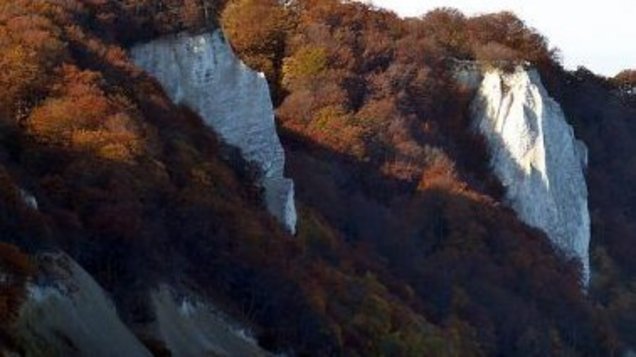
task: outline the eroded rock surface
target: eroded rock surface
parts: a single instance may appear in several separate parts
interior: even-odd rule
[[[162,341],[166,348],[174,356],[265,356],[269,354],[261,349],[243,328],[231,322],[228,317],[223,315],[208,302],[191,294],[178,294],[167,285],[163,285],[151,294],[151,303],[155,317],[154,322],[146,329],[148,334],[155,340]]]
[[[187,106],[199,114],[207,124],[227,143],[240,149],[245,159],[256,163],[262,172],[261,182],[265,192],[265,200],[269,211],[294,234],[297,219],[295,207],[293,181],[284,177],[285,158],[283,149],[276,131],[273,107],[267,83],[263,75],[250,69],[237,58],[219,30],[215,32],[197,35],[182,34],[163,38],[131,48],[131,55],[136,64],[154,76],[162,85],[173,101]]]
[[[61,253],[42,255],[39,259],[41,272],[37,283],[29,283],[27,287],[28,294],[27,299],[22,305],[16,327],[18,334],[26,349],[27,355],[40,356],[149,356],[152,355],[120,319],[114,306],[104,291],[91,276],[69,257]]]
[[[506,189],[506,200],[524,222],[545,232],[556,246],[569,255],[579,258],[583,266],[582,280],[585,285],[589,279],[589,268],[590,217],[588,210],[588,193],[584,173],[587,162],[587,150],[585,144],[575,138],[573,130],[567,121],[560,105],[549,96],[536,70],[520,66],[511,71],[499,69],[478,70],[476,66],[463,66],[458,72],[457,79],[469,86],[476,86],[477,94],[471,106],[473,122],[478,131],[486,138],[491,153],[491,167]],[[475,71],[479,71],[480,80],[476,80]]]

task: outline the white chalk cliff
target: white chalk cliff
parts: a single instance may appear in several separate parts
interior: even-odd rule
[[[493,69],[480,71],[480,81],[475,81],[475,76],[464,72],[476,70],[464,68],[458,78],[470,86],[477,85],[477,94],[471,107],[474,126],[485,138],[489,146],[492,169],[505,188],[507,202],[517,213],[520,219],[529,225],[543,230],[554,244],[569,256],[579,258],[583,267],[582,282],[587,286],[590,272],[589,264],[590,220],[588,208],[588,193],[584,173],[587,162],[587,150],[585,144],[576,139],[559,104],[549,96],[536,70],[518,66],[512,71]]]
[[[38,202],[36,198],[30,193],[26,190],[20,189],[20,195],[24,203],[25,204],[30,208],[34,210],[38,210],[39,208]]]
[[[60,356],[150,356],[152,355],[120,319],[114,306],[102,288],[95,282],[91,276],[69,257],[61,253],[43,255],[39,259],[42,272],[40,278],[43,282],[29,283],[27,289],[28,295],[20,310],[16,326],[20,338],[26,349],[26,355],[43,356],[47,355]]]
[[[26,285],[27,296],[20,308],[14,330],[27,356],[152,356],[150,352],[139,338],[155,341],[169,351],[172,356],[266,356],[270,354],[259,347],[246,328],[214,307],[213,303],[190,292],[178,291],[164,284],[149,293],[148,304],[154,318],[135,323],[133,331],[122,321],[107,294],[91,276],[71,258],[63,253],[47,253],[38,256],[38,275]]]
[[[208,126],[212,128],[226,143],[239,148],[246,160],[256,163],[262,172],[261,183],[265,192],[265,199],[268,210],[285,225],[288,230],[294,233],[297,219],[295,207],[293,181],[284,177],[284,168],[285,162],[284,151],[276,131],[273,106],[270,96],[268,86],[263,74],[253,71],[237,58],[219,30],[215,32],[197,35],[182,34],[167,37],[133,47],[130,52],[134,62],[157,79],[174,102],[186,105],[200,115]]]
[[[265,356],[270,355],[260,348],[255,341],[246,330],[221,313],[208,301],[190,293],[176,293],[170,286],[162,285],[155,291],[150,296],[155,319],[146,329],[146,334],[158,341],[162,341],[173,356]]]

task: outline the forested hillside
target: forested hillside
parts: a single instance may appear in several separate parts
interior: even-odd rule
[[[123,321],[132,328],[147,319],[147,293],[164,282],[193,288],[252,329],[262,347],[271,351],[302,355],[613,355],[636,345],[635,232],[636,214],[630,186],[636,173],[631,155],[636,135],[636,101],[626,89],[630,72],[610,81],[583,70],[570,74],[561,68],[556,50],[548,48],[547,40],[509,12],[469,18],[452,9],[441,9],[411,20],[358,3],[333,0],[122,0],[0,0],[0,175],[0,348],[21,353],[25,347],[12,323],[38,269],[38,253],[54,250],[66,251],[109,292]],[[561,102],[577,133],[590,147],[589,185],[593,235],[592,283],[587,293],[578,281],[579,265],[554,249],[543,233],[524,225],[502,201],[503,188],[490,171],[485,143],[471,128],[468,106],[475,93],[453,80],[453,67],[457,60],[477,60],[485,66],[508,66],[526,61],[538,68],[551,94]],[[172,103],[155,80],[133,64],[126,51],[132,45],[175,33],[208,31],[221,27],[245,64],[264,73],[268,80],[288,161],[287,174],[295,180],[299,219],[297,236],[291,236],[265,211],[261,189],[255,184],[256,170],[236,149],[223,144],[190,109]],[[155,354],[165,350],[155,341],[143,341]],[[37,197],[37,207],[28,204],[25,195]]]

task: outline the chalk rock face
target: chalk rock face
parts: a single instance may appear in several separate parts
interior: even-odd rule
[[[276,131],[273,106],[265,76],[250,69],[236,57],[220,31],[215,32],[198,35],[181,34],[156,40],[149,43],[136,46],[131,49],[131,55],[136,64],[154,76],[162,85],[173,101],[187,106],[199,114],[207,124],[227,143],[240,149],[245,159],[256,163],[262,171],[261,183],[265,192],[265,200],[269,211],[294,234],[297,219],[295,207],[293,181],[283,176],[285,162],[284,151]]]
[[[30,283],[27,287],[28,295],[20,310],[16,325],[16,329],[27,350],[27,355],[84,356],[151,356],[151,354],[119,318],[115,308],[102,288],[94,281],[92,277],[68,256],[58,253],[41,255],[39,283]]]
[[[32,194],[25,190],[21,189],[20,191],[20,195],[23,201],[26,205],[32,209],[37,210],[39,209],[39,206],[37,200]]]
[[[475,127],[486,138],[490,151],[492,168],[506,189],[507,202],[524,222],[545,232],[556,246],[568,255],[579,258],[583,266],[582,282],[587,285],[589,278],[589,265],[590,219],[587,200],[588,195],[584,172],[587,161],[587,148],[583,142],[576,140],[572,127],[568,124],[560,105],[550,97],[542,84],[538,71],[517,66],[513,73],[493,68],[482,73],[476,97],[472,103],[471,110]],[[463,75],[466,79],[474,77]]]
[[[232,323],[228,317],[223,315],[208,302],[192,294],[177,294],[168,285],[163,285],[151,293],[151,302],[155,317],[154,321],[146,333],[156,340],[162,341],[173,356],[263,356],[270,355],[259,347],[254,339],[250,338],[248,333],[236,323]]]

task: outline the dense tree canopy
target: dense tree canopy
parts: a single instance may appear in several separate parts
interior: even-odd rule
[[[165,281],[184,281],[256,330],[261,344],[269,350],[321,355],[608,355],[633,342],[633,288],[624,283],[635,276],[629,228],[636,222],[624,182],[613,182],[617,176],[633,177],[633,165],[611,164],[612,178],[597,163],[627,147],[633,123],[614,115],[607,130],[584,113],[572,113],[592,151],[592,187],[608,186],[591,200],[600,211],[614,207],[611,217],[597,211],[594,224],[604,237],[597,250],[600,308],[584,295],[577,281],[577,265],[556,252],[541,233],[520,223],[513,213],[501,205],[501,186],[487,169],[488,155],[481,139],[470,130],[467,108],[473,93],[453,82],[450,61],[478,59],[495,65],[501,61],[529,61],[538,67],[568,108],[575,107],[571,88],[590,87],[592,79],[566,76],[544,38],[509,12],[470,18],[453,9],[439,9],[420,18],[406,20],[360,3],[331,0],[262,1],[162,0],[0,0],[0,183],[0,272],[12,272],[11,284],[0,283],[0,343],[20,351],[8,324],[24,296],[24,282],[37,273],[29,258],[45,249],[62,249],[69,253],[111,293],[124,320],[132,326],[144,319],[142,293]],[[297,237],[290,237],[264,209],[251,165],[243,161],[237,151],[220,143],[193,112],[171,103],[156,82],[129,61],[125,46],[180,31],[201,31],[221,25],[239,55],[250,65],[266,73],[276,100],[277,114],[289,160],[288,170],[296,181],[300,217]],[[27,206],[20,197],[23,188],[38,197],[39,210]]]

